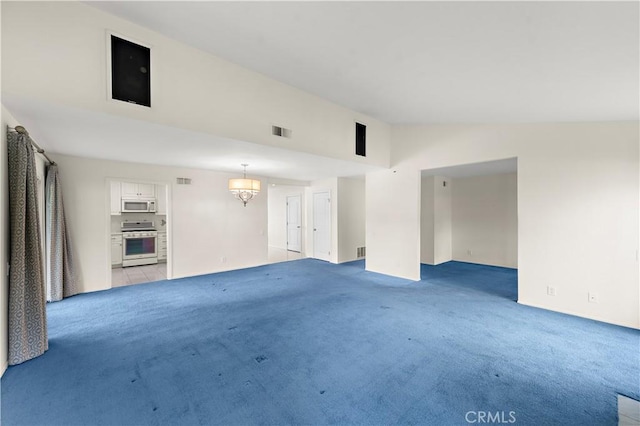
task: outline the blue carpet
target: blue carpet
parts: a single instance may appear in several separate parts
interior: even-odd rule
[[[133,286],[76,296],[48,306],[50,350],[37,359],[9,368],[2,379],[2,425],[180,425],[213,424],[236,425],[265,424],[412,424],[463,425],[484,413],[521,425],[569,424],[584,425],[617,424],[616,393],[640,398],[639,331],[515,304],[518,273],[514,270],[452,262],[435,267],[423,266],[423,280],[415,283],[363,271],[363,262],[338,265],[307,259],[249,269]]]

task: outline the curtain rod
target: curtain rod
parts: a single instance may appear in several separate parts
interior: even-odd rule
[[[55,165],[56,163],[47,156],[44,149],[41,148],[30,136],[28,132],[25,127],[18,125],[14,127],[7,126],[8,130],[14,131],[20,134],[22,134],[28,137],[31,142],[31,143],[36,150],[39,154],[43,155],[50,164],[51,165]]]

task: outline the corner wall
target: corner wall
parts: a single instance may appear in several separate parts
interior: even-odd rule
[[[436,265],[452,260],[452,202],[451,179],[440,176],[424,176],[421,182],[421,236],[420,240],[421,250],[421,263]]]
[[[437,175],[434,179],[434,264],[440,264],[452,260],[452,205],[451,180]]]
[[[357,247],[365,247],[365,222],[366,218],[365,209],[365,178],[338,178],[338,262],[341,263],[357,260]]]
[[[420,239],[420,262],[426,264],[431,265],[435,265],[435,241],[434,218],[434,176],[426,176],[421,178],[421,219],[420,230],[421,234]]]
[[[367,247],[366,270],[404,278],[415,281],[420,280],[420,234],[421,182],[420,168],[412,167],[399,167],[388,170],[366,174],[366,241]]]

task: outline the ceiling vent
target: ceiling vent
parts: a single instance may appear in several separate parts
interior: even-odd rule
[[[276,126],[272,126],[272,135],[280,137],[291,138],[292,131],[283,127]]]
[[[177,177],[176,180],[178,185],[190,185],[191,183],[191,178],[185,178]]]

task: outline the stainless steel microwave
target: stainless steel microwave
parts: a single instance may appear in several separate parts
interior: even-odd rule
[[[124,199],[123,197],[122,202],[122,207],[121,212],[125,213],[132,212],[145,212],[156,213],[156,201],[154,200]]]

